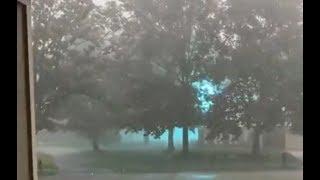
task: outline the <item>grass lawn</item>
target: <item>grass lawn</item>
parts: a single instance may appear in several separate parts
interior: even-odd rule
[[[53,175],[57,174],[58,170],[58,168],[54,161],[53,157],[47,154],[43,153],[38,153],[38,174],[41,175]]]
[[[255,158],[250,155],[245,153],[225,152],[219,152],[195,151],[190,152],[187,157],[178,152],[169,154],[170,153],[155,151],[121,151],[104,151],[99,153],[91,152],[83,152],[76,155],[79,156],[86,157],[89,161],[84,165],[87,167],[112,170],[116,172],[137,173],[173,172],[189,172],[195,171],[199,172],[218,171],[243,171],[266,170],[300,169],[300,167],[298,163],[293,160],[291,160],[286,168],[282,167],[281,158],[280,154],[270,154],[257,158]]]

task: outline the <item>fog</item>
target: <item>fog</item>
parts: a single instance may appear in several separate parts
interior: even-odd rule
[[[33,0],[31,8],[32,40],[34,63],[36,127],[37,138],[38,170],[39,179],[72,179],[220,179],[301,179],[303,169],[303,2],[299,0],[205,0],[201,1],[185,0],[85,0],[49,1]]]

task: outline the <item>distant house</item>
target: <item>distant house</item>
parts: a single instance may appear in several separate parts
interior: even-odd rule
[[[261,144],[260,144],[262,151],[268,152],[272,151],[276,152],[291,151],[303,151],[303,136],[299,135],[293,134],[286,128],[277,128],[272,131],[261,135],[260,140]],[[253,131],[254,130],[250,129],[243,128],[242,134],[238,139],[236,142],[232,142],[230,137],[230,140],[226,140],[222,142],[216,141],[204,141],[205,144],[210,144],[214,146],[218,146],[221,145],[226,146],[231,148],[234,147],[239,147],[245,149],[250,150],[252,145],[252,139]],[[204,132],[202,136],[203,137],[199,137],[199,140],[203,139],[208,130],[204,129]],[[200,132],[199,135],[201,135]]]
[[[263,137],[263,148],[266,149],[276,149],[284,151],[303,151],[303,136],[291,133],[287,128],[278,128],[273,131],[269,133],[264,134]]]

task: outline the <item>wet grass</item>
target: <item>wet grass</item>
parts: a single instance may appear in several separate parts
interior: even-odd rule
[[[287,167],[283,167],[280,154],[268,154],[258,157],[254,157],[246,153],[211,152],[195,151],[191,152],[187,155],[184,155],[178,152],[172,153],[153,151],[105,151],[100,153],[89,152],[78,154],[79,155],[88,157],[89,161],[85,166],[93,168],[105,169],[109,169],[115,172],[130,173],[144,173],[167,172],[186,172],[195,171],[199,172],[218,171],[239,171],[273,170],[294,169],[299,169],[300,167],[298,163],[293,160],[289,161]]]
[[[41,175],[46,176],[50,175],[54,175],[58,173],[58,168],[54,161],[53,157],[51,155],[43,153],[38,153],[38,174]]]

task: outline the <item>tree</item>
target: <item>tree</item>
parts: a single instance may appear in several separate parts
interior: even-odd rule
[[[119,69],[122,64],[120,58],[118,62],[111,61],[120,54],[125,55],[116,45],[126,40],[125,38],[119,39],[119,28],[113,28],[120,24],[116,19],[119,15],[115,13],[112,7],[103,11],[90,1],[76,1],[72,0],[67,2],[57,1],[32,1],[32,8],[33,48],[35,60],[35,82],[37,130],[44,128],[54,129],[56,126],[49,118],[56,107],[57,102],[61,99],[71,94],[83,94],[100,101],[110,108],[122,104],[124,100],[120,98],[125,92],[119,91],[124,85]],[[125,49],[123,45],[121,49]]]
[[[179,117],[179,106],[177,97],[179,92],[177,86],[166,77],[155,77],[148,81],[142,81],[142,84],[135,84],[137,88],[131,96],[133,101],[132,106],[133,104],[135,110],[140,112],[134,123],[130,122],[125,126],[130,130],[137,131],[141,130],[145,130],[145,135],[152,134],[155,138],[159,138],[167,129],[169,134],[168,137],[168,151],[170,152],[174,150],[173,134],[173,130],[176,124],[176,121]],[[151,76],[148,76],[149,78],[153,75],[149,75]]]
[[[228,20],[232,22],[227,25],[227,30],[236,34],[239,36],[239,46],[231,54],[230,74],[229,75],[233,84],[228,94],[222,94],[226,101],[216,106],[216,112],[226,104],[225,110],[233,109],[236,112],[221,114],[225,118],[233,114],[239,114],[234,124],[240,124],[254,129],[254,139],[252,151],[253,154],[260,154],[259,143],[259,137],[262,132],[271,130],[277,126],[282,126],[286,124],[286,116],[296,114],[301,114],[302,90],[302,46],[299,44],[302,42],[301,9],[301,1],[260,1],[254,2],[249,0],[235,1],[226,1],[229,5],[227,12]],[[297,73],[292,79],[292,73]],[[289,86],[293,88],[292,90],[286,88]],[[295,104],[293,108],[290,104]],[[298,121],[302,122],[302,117]],[[238,132],[237,127],[234,132]],[[228,100],[230,95],[231,100]]]
[[[207,127],[209,128],[209,132],[206,138],[211,139],[223,140],[227,138],[231,135],[234,135],[234,139],[240,136],[242,132],[241,127],[253,125],[251,122],[246,124],[243,123],[242,120],[247,118],[245,112],[247,105],[256,101],[257,84],[256,81],[251,78],[249,79],[240,79],[236,82],[232,82],[222,93],[215,96],[213,98],[214,105],[212,111],[209,111],[207,118]]]
[[[91,1],[32,1],[32,10],[33,46],[35,61],[35,80],[37,131],[45,128],[51,130],[61,129],[75,131],[88,138],[92,141],[94,150],[99,150],[98,138],[111,129],[118,131],[122,125],[120,120],[126,108],[126,88],[129,84],[123,79],[123,75],[121,71],[125,69],[123,59],[127,54],[122,51],[126,50],[126,45],[131,38],[124,38],[125,34],[121,32],[121,24],[118,20],[122,17],[113,8],[112,4],[107,9],[103,9],[94,5]],[[118,44],[123,44],[120,48]]]
[[[54,125],[48,119],[48,110],[50,107],[50,103],[54,100],[56,96],[60,96],[61,92],[59,91],[62,89],[59,85],[60,65],[61,61],[66,60],[68,56],[68,48],[76,39],[81,37],[88,32],[88,27],[80,26],[80,28],[74,28],[83,23],[84,18],[85,20],[93,5],[90,0],[80,4],[75,1],[62,2],[44,1],[32,1],[32,41],[35,64],[35,82],[36,106],[37,130],[41,130],[43,128],[54,129]],[[70,40],[64,40],[68,35],[70,36]],[[75,11],[68,11],[72,9]]]
[[[56,108],[54,114],[54,119],[64,119],[66,122],[60,125],[62,129],[71,130],[79,133],[92,141],[92,146],[95,151],[100,151],[99,142],[99,138],[108,130],[115,128],[114,124],[115,119],[110,111],[108,111],[104,104],[86,95],[80,94],[72,94],[59,101],[58,106],[60,108]]]
[[[161,1],[140,0],[132,1],[107,2],[105,7],[97,7],[90,1],[72,1],[33,1],[33,9],[34,47],[36,67],[36,103],[37,115],[40,119],[38,127],[57,127],[48,119],[58,106],[59,100],[76,94],[88,97],[79,99],[101,103],[107,112],[111,112],[117,121],[112,121],[112,127],[124,128],[128,131],[144,131],[146,135],[160,136],[165,130],[169,130],[168,149],[173,149],[172,128],[183,127],[183,152],[188,153],[188,129],[207,124],[212,130],[210,137],[215,137],[219,134],[233,133],[238,134],[239,124],[255,127],[258,135],[290,119],[294,129],[301,129],[303,92],[302,87],[302,45],[298,42],[302,41],[301,11],[301,1],[259,1],[246,0],[208,1],[179,0]],[[227,78],[233,83],[228,90],[216,99],[217,103],[214,110],[205,118],[197,106],[197,93],[191,84],[206,77],[220,84]],[[230,107],[234,108],[233,112],[222,113]],[[269,114],[257,113],[264,109],[269,110]],[[100,126],[107,128],[110,124],[108,118],[104,121],[108,126]],[[293,90],[286,94],[286,87],[290,87]],[[226,119],[236,119],[227,123]],[[293,76],[297,71],[299,76]],[[146,98],[141,98],[142,93]],[[79,124],[83,121],[79,118]],[[90,130],[81,129],[85,132]]]
[[[223,40],[218,36],[219,30],[222,26],[219,25],[219,20],[211,17],[216,9],[223,8],[217,6],[216,2],[208,1],[201,1],[201,2],[177,0],[173,1],[153,1],[139,0],[137,1],[121,1],[122,5],[127,11],[132,12],[132,16],[129,17],[131,23],[138,23],[142,28],[136,36],[139,42],[135,49],[135,56],[137,60],[147,61],[151,64],[155,64],[165,70],[168,75],[177,86],[181,98],[179,107],[181,108],[179,117],[176,121],[175,125],[183,128],[183,152],[188,153],[188,129],[202,123],[199,119],[198,109],[195,108],[196,100],[195,92],[191,83],[199,79],[204,75],[208,73],[206,67],[209,63],[212,67],[216,65],[212,60],[213,51],[217,50],[226,45],[229,40]],[[220,75],[219,80],[217,75],[217,81],[224,80],[223,75]],[[221,11],[216,14],[224,14]]]

